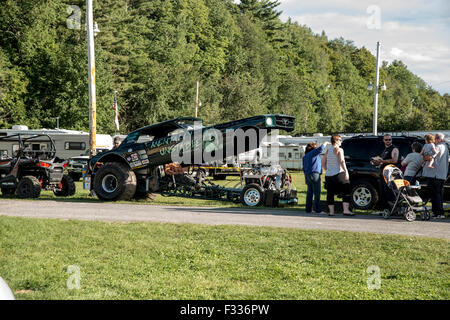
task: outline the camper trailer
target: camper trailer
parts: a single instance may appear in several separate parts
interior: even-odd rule
[[[45,134],[49,135],[55,141],[56,157],[63,159],[68,159],[75,156],[85,155],[89,150],[89,133],[80,131],[60,129],[30,129],[26,126],[20,125],[16,125],[9,129],[0,129],[0,136],[7,136],[20,133],[21,135]],[[0,144],[0,154],[12,157],[19,148],[18,142],[13,141],[2,141]],[[110,135],[100,134],[96,135],[97,148],[106,149],[112,149],[112,138]],[[48,141],[32,140],[27,147],[31,150],[45,150],[49,148]]]

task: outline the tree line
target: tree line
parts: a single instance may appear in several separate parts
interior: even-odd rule
[[[357,48],[352,41],[343,39],[328,39],[325,33],[315,34],[308,27],[289,20],[282,23],[277,0],[241,0],[238,5],[229,0],[94,0],[94,18],[101,32],[95,37],[97,103],[97,132],[114,133],[113,94],[117,92],[122,134],[155,122],[177,117],[194,115],[196,82],[200,82],[200,102],[199,115],[208,125],[264,113],[284,113],[297,117],[294,134],[321,132],[368,132],[372,131],[373,92],[367,90],[368,83],[374,81],[376,59],[365,47]],[[88,74],[84,0],[0,0],[0,128],[10,128],[15,124],[24,124],[32,128],[54,128],[58,117],[62,128],[87,131],[89,127]],[[450,98],[448,94],[441,95],[408,69],[400,60],[391,63],[383,62],[380,72],[380,81],[386,83],[388,89],[379,93],[378,130],[395,131],[448,129]]]

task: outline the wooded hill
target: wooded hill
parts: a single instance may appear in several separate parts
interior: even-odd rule
[[[358,48],[350,41],[342,39],[329,40],[325,33],[315,34],[307,27],[291,21],[281,22],[277,0],[241,0],[239,5],[229,0],[94,0],[94,18],[101,32],[95,38],[97,100],[97,132],[114,133],[113,93],[117,90],[122,133],[156,122],[180,116],[194,116],[196,81],[200,82],[200,116],[207,125],[264,113],[286,113],[297,117],[295,134],[321,132],[326,133],[372,131],[373,91],[367,91],[368,82],[374,82],[376,58],[365,48]],[[32,128],[55,128],[59,116],[61,128],[88,130],[89,122],[87,47],[85,25],[85,0],[0,0],[0,127],[9,128],[15,124],[24,124]],[[400,60],[390,64],[384,63],[380,71],[381,83],[385,82],[388,89],[379,94],[379,131],[449,129],[450,96],[442,96],[409,70]]]

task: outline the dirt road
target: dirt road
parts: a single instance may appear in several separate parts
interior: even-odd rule
[[[377,215],[370,216],[364,215],[349,217],[338,215],[331,217],[324,215],[310,214],[300,211],[267,209],[204,207],[186,207],[106,203],[77,202],[42,200],[19,200],[1,199],[0,204],[0,215],[22,217],[110,221],[137,222],[190,223],[212,225],[237,225],[260,226],[283,227],[305,229],[334,230],[408,235],[450,239],[450,219],[441,220],[421,221],[419,215],[417,221],[411,223],[401,219],[384,219]]]

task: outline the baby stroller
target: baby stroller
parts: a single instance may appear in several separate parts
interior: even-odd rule
[[[411,186],[409,182],[403,179],[403,175],[400,169],[393,165],[387,165],[383,170],[383,177],[389,189],[393,191],[396,199],[391,209],[385,209],[382,216],[387,219],[391,216],[403,216],[408,221],[414,221],[416,218],[416,213],[419,212],[422,220],[429,220],[430,216],[429,212],[425,206],[425,204],[422,199],[415,190],[420,189],[420,186]]]

